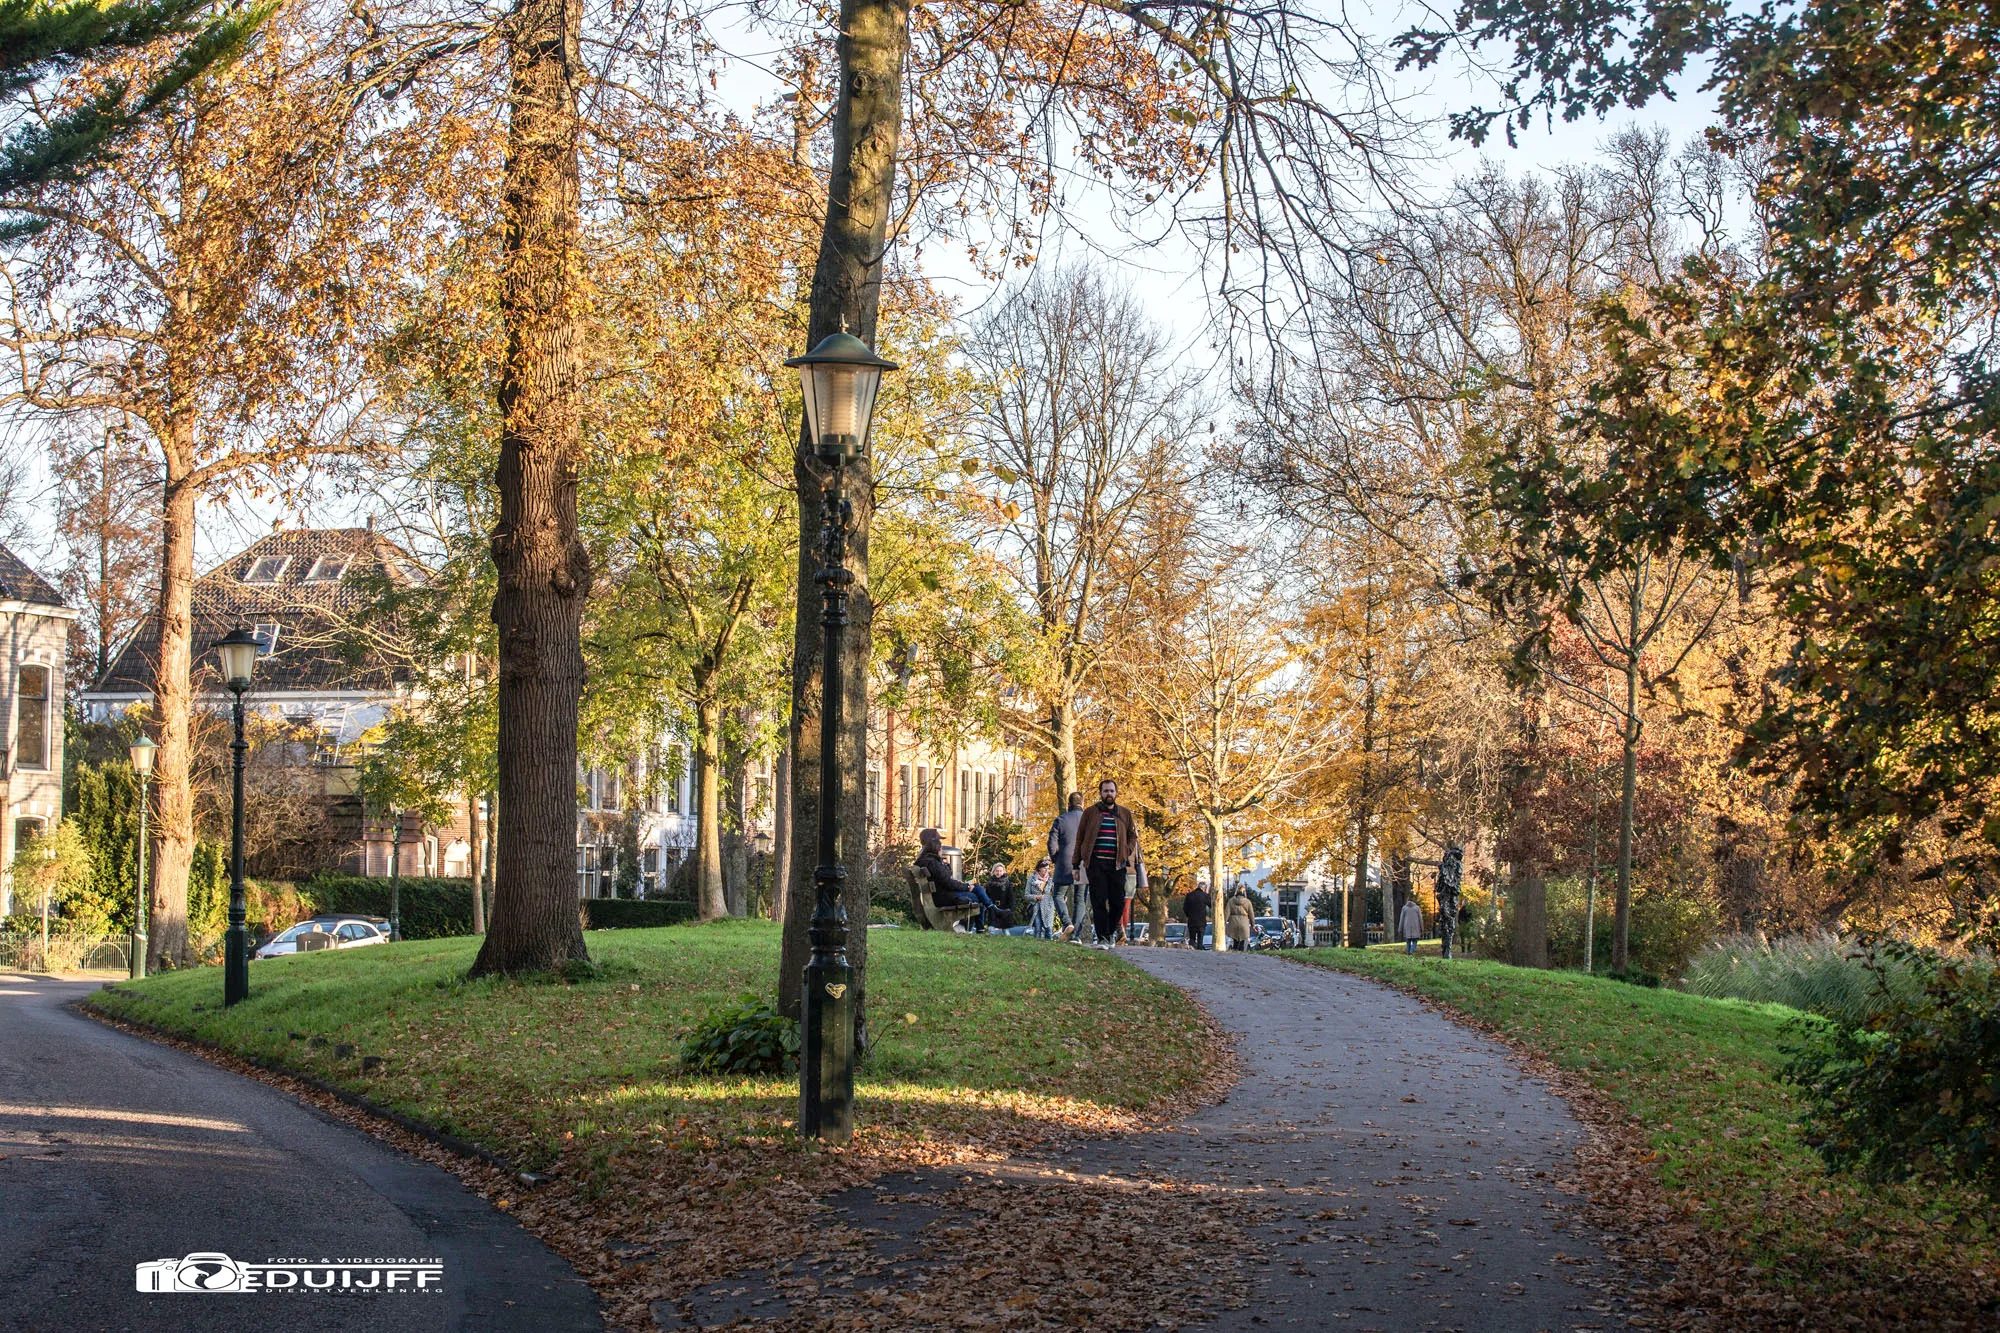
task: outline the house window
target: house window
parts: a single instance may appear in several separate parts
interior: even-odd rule
[[[961,833],[971,824],[970,784],[971,774],[961,768],[959,772],[958,813],[957,825]]]
[[[243,577],[242,582],[256,584],[276,584],[289,562],[289,557],[277,556],[264,556],[253,560]]]
[[[306,582],[335,582],[342,578],[348,566],[348,557],[327,555],[316,558],[306,577]]]
[[[916,769],[916,821],[921,824],[930,824],[934,826],[934,817],[929,813],[930,795],[929,768],[919,765]]]
[[[280,625],[273,623],[260,623],[253,627],[252,634],[258,644],[258,656],[273,655],[277,650],[280,631]]]
[[[945,788],[943,770],[935,770],[929,788],[929,823],[934,827],[941,827],[944,822],[944,810]]]
[[[676,747],[670,754],[670,762],[678,766],[680,770],[668,777],[666,789],[666,805],[668,813],[680,814],[683,810],[682,781],[685,770],[684,765],[678,765],[682,752]]]
[[[896,801],[898,816],[898,826],[906,830],[911,826],[912,816],[911,769],[909,765],[900,765],[897,770],[896,783],[897,788]]]
[[[880,768],[869,768],[867,775],[866,798],[866,821],[869,826],[877,826],[881,823],[882,797],[881,782],[882,776]]]
[[[592,844],[579,844],[577,868],[579,898],[597,898],[600,875],[600,848]]]
[[[17,716],[16,739],[17,767],[41,769],[48,767],[48,725],[50,694],[50,667],[43,665],[26,665],[19,669],[17,688]]]
[[[753,780],[753,802],[752,813],[761,815],[772,810],[772,782],[768,761],[760,761],[759,768]]]
[[[997,773],[988,773],[986,811],[989,819],[1000,812],[1001,789],[1001,775]]]
[[[29,848],[35,839],[41,836],[44,826],[44,820],[29,817],[17,819],[15,824],[14,851],[17,856]]]
[[[975,771],[972,778],[973,799],[971,824],[977,824],[983,816],[985,806],[986,774]]]

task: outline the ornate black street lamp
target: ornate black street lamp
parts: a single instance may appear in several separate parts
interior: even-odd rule
[[[249,689],[259,643],[253,634],[239,626],[217,644],[225,684],[233,696],[233,792],[230,902],[225,947],[225,1006],[234,1005],[248,997],[248,951],[243,863],[244,821],[244,767],[246,754],[244,696]]]
[[[149,780],[157,745],[143,734],[128,747],[129,759],[140,784],[136,914],[132,942],[132,956],[129,971],[131,979],[141,979],[146,976],[150,903],[150,888],[147,878]]]
[[[784,363],[800,371],[808,436],[819,459],[829,466],[824,490],[821,565],[815,579],[822,591],[822,680],[818,862],[814,877],[815,907],[810,929],[812,953],[805,969],[802,999],[800,1134],[843,1143],[851,1137],[855,1047],[851,971],[846,952],[847,924],[841,896],[846,874],[841,858],[839,743],[843,692],[843,643],[852,573],[847,569],[847,544],[853,509],[843,492],[846,463],[866,456],[876,396],[884,371],[898,369],[852,335],[843,332],[827,336],[807,354]]]

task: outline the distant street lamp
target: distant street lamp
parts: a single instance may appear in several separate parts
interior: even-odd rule
[[[855,1045],[851,968],[846,953],[847,924],[841,895],[847,872],[841,862],[840,783],[838,756],[843,690],[843,643],[852,573],[847,567],[847,543],[853,510],[843,491],[846,462],[865,457],[876,397],[884,371],[898,369],[852,334],[832,333],[805,355],[785,362],[800,372],[808,436],[820,461],[830,465],[824,491],[821,566],[815,577],[823,596],[823,626],[818,863],[814,878],[816,901],[810,929],[812,953],[805,969],[802,999],[800,1134],[839,1143],[851,1138]]]
[[[225,684],[233,696],[233,781],[231,891],[225,949],[225,1007],[248,998],[248,952],[243,854],[244,832],[244,769],[246,752],[244,695],[248,692],[259,644],[254,634],[239,626],[217,644]]]
[[[136,913],[129,974],[132,979],[142,979],[146,975],[150,905],[150,888],[147,877],[148,827],[148,804],[149,782],[157,745],[142,733],[128,748],[131,765],[140,782],[139,809],[140,820],[137,852]]]

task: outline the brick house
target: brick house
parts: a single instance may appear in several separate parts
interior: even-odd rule
[[[57,591],[4,546],[0,546],[0,633],[5,633],[5,676],[0,678],[0,710],[4,710],[4,750],[0,750],[0,879],[0,917],[13,911],[10,867],[18,849],[62,817],[64,665],[70,631],[78,612],[65,606]]]

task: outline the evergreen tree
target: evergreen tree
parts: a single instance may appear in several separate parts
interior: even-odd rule
[[[0,0],[0,96],[6,97],[13,122],[0,146],[0,199],[52,180],[75,180],[100,161],[122,130],[163,107],[204,71],[232,60],[277,6],[269,1],[248,5],[202,0],[134,0],[111,4],[100,0]],[[90,71],[157,43],[174,44],[171,55],[135,79],[122,71],[100,79],[79,101],[51,117],[27,114],[28,91],[44,81],[81,70]]]

